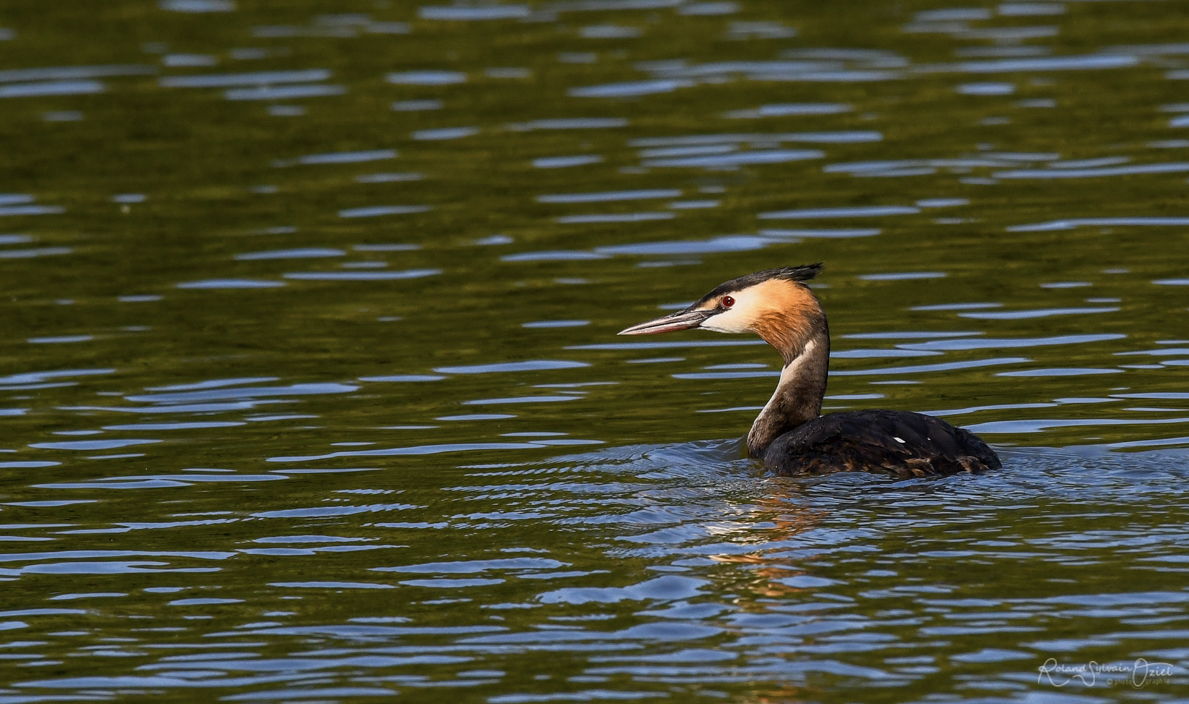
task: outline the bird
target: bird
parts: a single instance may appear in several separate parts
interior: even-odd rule
[[[874,409],[820,414],[827,383],[830,346],[827,318],[819,300],[806,284],[821,272],[823,263],[769,269],[742,276],[720,285],[683,310],[623,329],[618,335],[655,334],[695,329],[726,333],[756,333],[783,356],[783,366],[775,392],[755,420],[745,440],[749,456],[760,461],[777,476],[800,476],[842,472],[867,471],[908,478],[974,473],[1002,467],[998,456],[979,436],[929,415],[910,412]]]

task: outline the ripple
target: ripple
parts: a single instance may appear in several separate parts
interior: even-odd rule
[[[988,96],[996,96],[1009,95],[1015,92],[1015,88],[1014,84],[1008,83],[970,83],[957,86],[957,92],[965,95]]]
[[[1000,372],[995,376],[1016,377],[1054,377],[1096,375],[1122,373],[1122,369],[1080,368],[1040,368],[1008,372]]]
[[[838,228],[836,229],[760,229],[759,234],[766,237],[787,238],[818,238],[837,239],[875,236],[881,234],[882,230],[878,228]]]
[[[901,349],[851,349],[853,350],[833,351],[829,354],[831,359],[861,359],[884,358],[898,358],[932,356],[942,353],[925,350]]]
[[[480,6],[476,7],[458,6],[420,6],[418,13],[420,18],[427,20],[452,21],[484,21],[527,18],[531,13],[530,7],[523,5],[501,5],[497,6]]]
[[[471,574],[497,570],[556,569],[570,565],[568,563],[548,558],[501,558],[480,560],[425,563],[387,567],[372,567],[370,571],[431,574]]]
[[[158,71],[154,66],[142,65],[93,65],[91,66],[71,66],[13,69],[0,71],[0,82],[31,82],[47,80],[68,80],[92,78],[123,76],[152,75]]]
[[[976,168],[999,168],[1016,165],[1013,161],[998,159],[984,158],[986,159],[942,159],[920,160],[885,160],[839,163],[826,165],[822,171],[826,173],[848,173],[856,177],[895,177],[933,174],[939,169],[946,169],[953,173],[963,173]]]
[[[259,405],[280,402],[269,400],[259,401],[242,401],[223,403],[207,403],[138,407],[88,406],[64,406],[61,410],[80,411],[96,411],[116,413],[153,414],[172,413],[186,414],[193,413],[212,413],[247,410],[251,410]],[[292,416],[274,416],[276,417],[252,418],[247,419],[257,421],[280,419],[287,419]]]
[[[836,132],[754,133],[726,133],[691,135],[668,137],[631,139],[628,146],[650,148],[658,147],[705,146],[751,143],[756,144],[771,144],[788,142],[841,143],[853,143],[876,142],[882,140],[882,133],[874,131],[840,131]]]
[[[1046,168],[1053,169],[1077,169],[1116,165],[1126,163],[1132,160],[1128,157],[1103,157],[1103,158],[1072,160],[1067,160],[1051,161],[1045,164]]]
[[[274,162],[275,165],[282,166],[295,163],[306,165],[339,164],[350,163],[361,163],[396,158],[398,154],[397,150],[385,149],[379,150],[326,153],[301,156],[295,161],[286,161]]]
[[[116,373],[116,369],[89,369],[67,370],[19,373],[0,378],[0,389],[12,390],[41,388],[43,384],[59,379],[82,376],[104,375]],[[67,385],[73,385],[78,382],[67,382]]]
[[[980,312],[972,312],[958,313],[959,317],[974,319],[1005,320],[1030,319],[1066,315],[1092,314],[1117,312],[1122,309],[1118,307],[1071,307],[1069,308],[1057,308],[1014,311]]]
[[[595,250],[598,254],[647,256],[654,255],[686,255],[749,251],[758,250],[774,243],[770,240],[761,237],[742,235],[712,238],[708,240],[692,241],[652,242],[615,246],[599,247]]]
[[[886,216],[915,214],[920,212],[920,208],[909,206],[856,206],[852,207],[818,208],[789,210],[760,213],[757,217],[764,219],[817,219],[867,217],[881,217]]]
[[[248,289],[271,288],[286,286],[284,282],[250,279],[210,279],[206,280],[178,283],[176,287],[182,289]]]
[[[492,586],[504,583],[505,579],[495,578],[471,578],[469,579],[425,579],[405,580],[399,583],[405,586],[442,589],[452,589],[472,587],[483,587]]]
[[[737,151],[739,147],[734,144],[706,144],[693,146],[680,146],[653,148],[640,150],[639,155],[643,157],[680,157],[725,154]]]
[[[363,382],[382,383],[414,383],[444,380],[449,377],[437,375],[407,375],[359,377],[359,381]]]
[[[36,488],[57,489],[114,489],[118,490],[170,488],[191,486],[196,483],[225,482],[260,482],[283,481],[286,477],[275,474],[264,474],[250,475],[233,473],[203,474],[196,470],[186,470],[194,473],[169,475],[144,475],[109,477],[77,482],[63,482],[31,485]],[[163,527],[168,524],[123,524],[129,528]],[[207,525],[212,521],[201,521],[196,523],[191,522],[183,525]],[[200,470],[208,472],[221,472],[225,470]],[[184,524],[174,524],[175,528]]]
[[[585,368],[591,365],[583,362],[560,360],[533,360],[531,361],[497,363],[491,364],[445,367],[434,368],[434,371],[443,374],[478,374],[501,373],[518,373],[522,372]]]
[[[1129,175],[1189,172],[1189,163],[1158,163],[1124,166],[1097,168],[1073,168],[1030,170],[1016,170],[996,172],[992,176],[1001,179],[1056,179],[1093,178]]]
[[[167,88],[201,88],[247,86],[265,86],[273,84],[282,84],[325,81],[331,77],[331,71],[324,69],[308,69],[310,70],[273,71],[227,74],[209,74],[161,77],[158,81],[159,86]]]
[[[681,196],[683,192],[678,189],[652,189],[648,190],[638,190],[588,193],[552,194],[536,196],[536,201],[543,203],[583,203],[676,198]]]
[[[571,319],[569,320],[547,320],[522,323],[521,327],[533,329],[542,329],[563,328],[582,327],[590,324],[590,320],[583,320]]]
[[[11,205],[31,203],[35,200],[33,196],[27,194],[5,193],[0,195],[0,206],[6,206]]]
[[[567,168],[604,162],[603,157],[598,155],[576,155],[574,156],[544,157],[532,160],[534,167],[550,169],[557,168]]]
[[[89,341],[95,338],[90,335],[74,335],[70,336],[58,336],[44,337],[28,338],[27,342],[33,344],[63,344]]]
[[[398,206],[374,206],[339,210],[338,215],[343,218],[353,218],[376,217],[380,216],[414,214],[426,212],[432,210],[432,206],[422,205],[402,205]]]
[[[517,450],[538,449],[548,447],[545,442],[497,443],[452,443],[368,450],[342,451],[320,455],[279,457],[268,457],[267,462],[302,462],[351,457],[405,456],[419,456],[452,453],[499,450]],[[344,513],[333,513],[341,509],[354,513],[349,506],[348,507],[328,508],[299,509],[303,513],[297,514],[286,512],[272,512],[268,514],[253,514],[258,516],[271,517],[285,515],[301,516],[322,515],[348,515]],[[454,420],[496,420],[511,417],[503,415],[492,414],[488,415],[473,414],[468,417],[457,416],[449,419]]]
[[[336,96],[346,93],[346,87],[339,85],[311,85],[307,84],[290,86],[283,85],[236,89],[229,89],[224,92],[225,99],[232,101],[250,101],[254,100],[269,101],[289,100],[301,98]]]
[[[1087,287],[1094,285],[1090,282],[1078,281],[1065,281],[1063,282],[1058,282],[1044,283],[1040,284],[1040,287],[1046,289],[1065,289]]]
[[[414,85],[450,85],[464,83],[468,80],[465,73],[450,71],[413,71],[400,73],[391,73],[386,76],[386,81],[393,84]]]
[[[876,281],[886,281],[915,280],[944,278],[948,275],[943,272],[901,272],[897,273],[869,274],[859,276],[859,280]]]
[[[673,219],[676,214],[669,212],[639,212],[633,213],[588,214],[556,217],[555,221],[561,224],[623,223],[644,222]]]
[[[684,380],[707,380],[712,379],[717,380],[779,377],[781,372],[773,371],[723,371],[721,372],[700,372],[671,374],[672,378]]]
[[[338,249],[322,248],[303,248],[299,249],[275,250],[240,254],[235,256],[235,260],[244,261],[287,259],[320,258],[345,256],[346,252]]]
[[[927,342],[902,344],[897,346],[903,349],[953,351],[963,351],[981,349],[999,349],[1059,345],[1082,344],[1125,339],[1127,335],[1114,333],[1097,333],[1091,334],[1025,338],[988,338],[984,337],[960,339],[932,340]]]
[[[1148,425],[1171,424],[1189,422],[1189,418],[1172,418],[1168,419],[1042,419],[1029,420],[997,421],[964,426],[969,431],[980,434],[1021,433],[1036,433],[1055,428],[1139,425]]]
[[[703,2],[694,2],[683,5],[678,8],[678,14],[689,16],[715,16],[733,14],[739,12],[739,7],[738,3],[731,1],[707,1]]]
[[[556,118],[554,119],[542,119],[521,123],[513,123],[508,125],[508,129],[515,131],[550,130],[571,130],[604,129],[624,127],[630,123],[626,118]]]
[[[499,260],[507,262],[552,261],[582,261],[603,259],[607,256],[585,251],[557,250],[553,251],[525,252],[501,256]]]
[[[420,141],[440,141],[457,139],[475,135],[479,133],[478,127],[454,127],[452,128],[439,128],[416,131],[412,133],[412,139]]]
[[[722,61],[691,65],[680,63],[657,62],[649,67],[655,75],[673,77],[698,78],[704,80],[723,80],[733,76],[743,76],[750,80],[765,81],[797,81],[845,83],[888,80],[899,78],[901,74],[897,71],[882,70],[874,66],[846,68],[839,60],[859,58],[854,56],[843,57],[839,54],[829,57],[805,55],[795,56],[786,51],[784,56],[790,60],[766,61],[762,60],[742,61]],[[893,63],[901,65],[905,62],[889,54],[884,57],[884,65]]]
[[[236,377],[234,378],[211,379],[198,382],[177,384],[155,387],[146,387],[147,391],[183,391],[218,388],[255,383],[265,383],[278,380],[278,377]]]
[[[475,405],[498,405],[515,404],[538,403],[552,403],[578,400],[582,397],[567,395],[551,395],[549,396],[543,395],[537,396],[511,397],[483,399],[463,401],[462,405],[468,406]]]
[[[992,366],[1022,364],[1033,361],[1027,358],[1011,357],[976,360],[912,366],[861,370],[854,370],[832,371],[831,375],[844,376],[917,374],[980,368]]]
[[[640,350],[682,348],[719,347],[752,346],[768,344],[762,340],[707,340],[705,341],[680,341],[646,342],[602,343],[595,344],[570,346],[564,349],[571,350]]]
[[[593,39],[608,39],[635,38],[643,35],[643,31],[639,28],[606,24],[608,25],[593,25],[580,28],[579,35],[584,38]]]
[[[57,206],[29,205],[12,206],[0,207],[0,216],[28,216],[60,214],[65,212],[64,208]],[[58,254],[70,252],[69,248],[44,248],[36,250],[26,250],[22,253],[11,251],[3,252],[6,258],[22,258],[47,254]]]
[[[672,92],[678,89],[695,85],[692,81],[684,80],[653,80],[649,81],[624,82],[572,88],[567,91],[568,95],[575,97],[606,98],[633,97]]]
[[[103,429],[111,431],[174,430],[207,429],[214,428],[237,427],[246,424],[238,421],[196,421],[194,422],[160,423],[146,423],[104,426]]]
[[[348,393],[356,391],[359,387],[355,385],[336,383],[298,383],[287,386],[257,387],[252,386],[229,388],[203,388],[199,390],[149,394],[129,395],[124,399],[133,402],[167,404],[190,403],[196,401],[204,401],[230,399],[266,398],[275,397],[315,395]]]
[[[443,271],[439,269],[414,269],[416,270],[392,271],[347,271],[325,272],[294,272],[284,273],[283,278],[291,280],[322,281],[372,281],[403,280],[421,278],[438,275]]]
[[[1026,232],[1067,230],[1083,227],[1168,226],[1174,227],[1189,225],[1189,217],[1125,217],[1121,218],[1082,218],[1050,221],[1041,223],[1013,226],[1006,228],[1012,232]]]
[[[399,511],[419,508],[415,505],[393,503],[389,504],[379,504],[344,506],[326,506],[261,512],[250,514],[255,518],[317,518],[336,517],[369,513],[380,513],[392,511]],[[268,458],[268,461],[302,461],[297,458]],[[346,456],[352,453],[336,453],[328,456]]]
[[[235,10],[235,3],[230,0],[159,0],[158,7],[163,10],[182,13],[212,13],[231,12]]]
[[[330,581],[309,581],[307,582],[279,582],[269,583],[269,586],[281,588],[314,589],[329,589],[333,590],[348,589],[394,589],[394,585],[377,583]],[[307,689],[301,689],[300,696],[338,696],[361,695],[353,688],[342,690],[321,690],[311,691]],[[287,699],[300,693],[295,692],[277,692],[277,699]],[[372,689],[365,694],[397,694],[392,690],[378,690]],[[234,699],[261,699],[257,696],[246,697],[241,696]]]
[[[384,243],[382,244],[359,244],[351,246],[353,250],[363,252],[398,252],[415,251],[421,249],[421,246],[417,244],[397,243]]]
[[[0,461],[0,468],[7,469],[30,469],[43,468],[61,465],[63,463],[51,461]]]
[[[0,99],[68,95],[79,95],[101,93],[105,91],[107,87],[100,81],[49,81],[34,83],[24,83],[8,85],[0,85]]]
[[[853,110],[852,105],[841,103],[795,103],[793,104],[776,104],[764,105],[756,109],[731,111],[723,114],[723,117],[730,119],[750,119],[799,115],[821,115],[847,113]]]
[[[411,111],[419,111],[438,110],[442,109],[444,105],[441,100],[431,99],[423,100],[404,100],[392,102],[391,110],[400,112]]]
[[[701,588],[709,585],[708,581],[702,579],[672,575],[668,575],[623,588],[597,588],[593,587],[581,588],[565,588],[543,593],[537,598],[543,603],[551,604],[555,603],[582,604],[591,602],[604,603],[615,603],[626,600],[639,601],[671,601],[694,598],[702,594]]]
[[[745,165],[781,163],[822,158],[826,155],[819,150],[756,150],[752,151],[735,152],[719,156],[708,156],[660,159],[647,159],[642,164],[647,167],[692,168],[730,168]]]
[[[1011,73],[1045,71],[1068,71],[1118,69],[1137,65],[1140,61],[1135,55],[1091,54],[1079,56],[1020,58],[962,62],[955,65],[932,67],[925,69],[929,71],[946,70],[970,73]]]
[[[916,201],[915,205],[922,208],[944,208],[961,206],[970,204],[969,199],[963,198],[933,198],[929,199],[924,199]]]

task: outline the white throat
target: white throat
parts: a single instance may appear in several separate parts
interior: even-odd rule
[[[749,454],[756,457],[778,436],[800,423],[810,420],[820,412],[820,396],[824,389],[824,378],[818,383],[806,384],[807,375],[813,376],[814,372],[806,368],[814,365],[819,342],[811,339],[798,355],[784,367],[773,395],[756,418],[748,435]]]
[[[783,393],[787,385],[800,376],[802,369],[812,357],[812,354],[816,347],[816,341],[810,340],[805,346],[800,354],[782,369],[779,382],[770,399],[761,412],[760,417],[772,410],[776,401]]]

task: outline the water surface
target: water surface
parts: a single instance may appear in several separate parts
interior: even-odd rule
[[[1176,2],[1054,2],[969,5],[611,0],[445,5],[165,0],[97,6],[14,3],[0,19],[0,315],[9,334],[0,342],[0,580],[0,701],[188,700],[267,701],[581,701],[1169,701],[1189,684],[1185,584],[1189,347],[1184,250],[1187,232],[1189,17]],[[658,338],[615,338],[615,331],[691,302],[722,281],[760,268],[825,261],[816,289],[831,319],[833,350],[826,410],[882,407],[931,413],[978,432],[999,449],[1005,468],[990,475],[900,482],[868,475],[782,480],[740,457],[740,439],[779,376],[779,357],[756,339],[688,333]],[[1114,667],[1077,680],[1045,663],[1078,668],[1092,661]]]

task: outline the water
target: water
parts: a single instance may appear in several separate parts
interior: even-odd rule
[[[1056,701],[1173,700],[1189,682],[1185,572],[1189,406],[1184,263],[1189,15],[1179,3],[825,4],[619,0],[437,6],[358,2],[284,7],[224,0],[95,5],[11,3],[0,22],[0,274],[3,278],[0,475],[0,702],[97,700],[364,701],[400,694],[414,701]],[[990,475],[901,482],[872,475],[780,480],[740,457],[740,440],[779,375],[779,356],[755,339],[690,333],[638,340],[614,332],[692,301],[723,280],[766,267],[822,261],[827,268],[816,284],[835,336],[827,409],[882,407],[930,412],[977,431],[1000,450],[1005,469]]]

